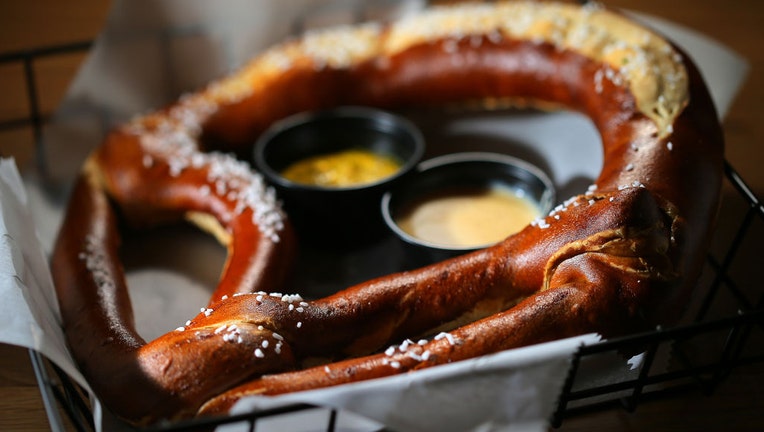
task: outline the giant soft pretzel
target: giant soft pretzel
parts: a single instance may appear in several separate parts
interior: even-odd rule
[[[700,270],[718,203],[723,153],[722,133],[709,93],[691,61],[663,37],[599,6],[513,2],[429,10],[390,25],[372,24],[305,35],[267,51],[236,74],[155,113],[138,118],[112,132],[88,160],[74,189],[51,263],[68,341],[76,360],[100,399],[119,416],[137,423],[222,411],[244,394],[276,394],[390,375],[589,331],[611,336],[672,322],[686,299]],[[297,295],[277,294],[293,257],[293,234],[272,193],[244,163],[209,149],[239,152],[273,121],[292,113],[344,104],[363,104],[391,108],[464,102],[477,99],[563,106],[587,113],[601,134],[604,152],[602,172],[590,188],[494,247],[410,272],[390,275],[354,286],[324,299],[305,301]],[[136,333],[118,252],[118,219],[144,224],[185,216],[213,232],[230,250],[219,286],[205,309],[183,326],[148,343]]]

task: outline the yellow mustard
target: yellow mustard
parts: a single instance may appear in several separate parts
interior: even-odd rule
[[[353,149],[310,157],[296,162],[289,166],[281,173],[286,179],[298,183],[317,186],[334,187],[349,187],[372,183],[394,174],[400,169],[401,164],[393,158],[366,150]]]

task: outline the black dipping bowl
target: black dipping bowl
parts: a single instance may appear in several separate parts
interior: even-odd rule
[[[351,246],[375,239],[385,232],[382,218],[379,212],[379,203],[383,194],[413,171],[422,158],[425,146],[422,134],[414,124],[405,119],[391,113],[372,108],[349,106],[324,111],[300,113],[277,122],[264,132],[255,144],[254,153],[254,164],[270,184],[274,186],[289,216],[302,240],[320,242],[328,246]],[[279,174],[290,164],[306,158],[351,149],[363,149],[398,159],[402,165],[395,174],[375,182],[351,187],[329,187],[309,185],[290,181]]]
[[[520,190],[526,198],[537,204],[541,215],[547,214],[552,208],[556,194],[552,181],[542,170],[527,162],[504,154],[479,152],[469,152],[444,155],[422,162],[419,166],[416,174],[409,177],[406,182],[387,192],[383,197],[381,204],[381,212],[387,228],[403,242],[409,267],[422,266],[490,246],[490,244],[467,247],[450,247],[422,240],[407,233],[396,222],[402,210],[413,201],[438,191],[464,187],[477,188],[503,187],[513,190]]]

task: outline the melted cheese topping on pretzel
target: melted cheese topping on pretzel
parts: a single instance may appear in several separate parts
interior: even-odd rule
[[[688,97],[688,77],[680,56],[670,43],[655,33],[618,14],[608,11],[594,3],[583,5],[511,1],[496,5],[470,4],[434,8],[402,19],[389,25],[367,24],[311,32],[296,40],[282,44],[266,52],[247,67],[244,73],[216,84],[209,91],[219,100],[230,100],[245,97],[258,87],[266,84],[269,76],[275,76],[292,67],[307,65],[317,68],[348,68],[365,61],[376,60],[384,64],[384,59],[416,45],[441,40],[457,41],[465,37],[484,36],[493,41],[509,38],[551,44],[559,49],[573,51],[606,65],[595,78],[594,87],[600,89],[605,78],[618,85],[628,86],[635,98],[640,111],[655,121],[662,135],[668,135],[675,118],[686,104]]]

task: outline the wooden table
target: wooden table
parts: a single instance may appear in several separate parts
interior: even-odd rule
[[[650,13],[703,32],[738,52],[750,62],[751,73],[724,122],[727,141],[727,158],[759,197],[764,195],[764,99],[764,84],[760,77],[764,71],[764,32],[760,23],[764,15],[764,3],[759,0],[737,0],[730,2],[715,0],[607,0],[604,4]],[[618,430],[682,431],[715,430],[764,430],[764,367],[760,364],[737,369],[711,396],[690,392],[643,403],[632,414],[620,409],[611,409],[566,419],[560,431]],[[78,2],[61,2],[57,0],[38,0],[34,2],[0,2],[0,53],[91,39],[100,31],[110,6],[107,0],[82,0]],[[0,431],[45,430],[49,428],[27,351],[16,347],[0,346]],[[38,65],[37,81],[39,85],[42,112],[49,113],[56,108],[84,55],[79,54],[47,58]],[[23,70],[21,66],[0,64],[0,120],[25,116],[28,109],[24,96]],[[12,130],[0,130],[0,156],[15,156],[22,169],[32,161],[34,153],[31,128],[23,127]],[[752,279],[760,285],[761,271],[755,262],[758,258],[750,258]]]

